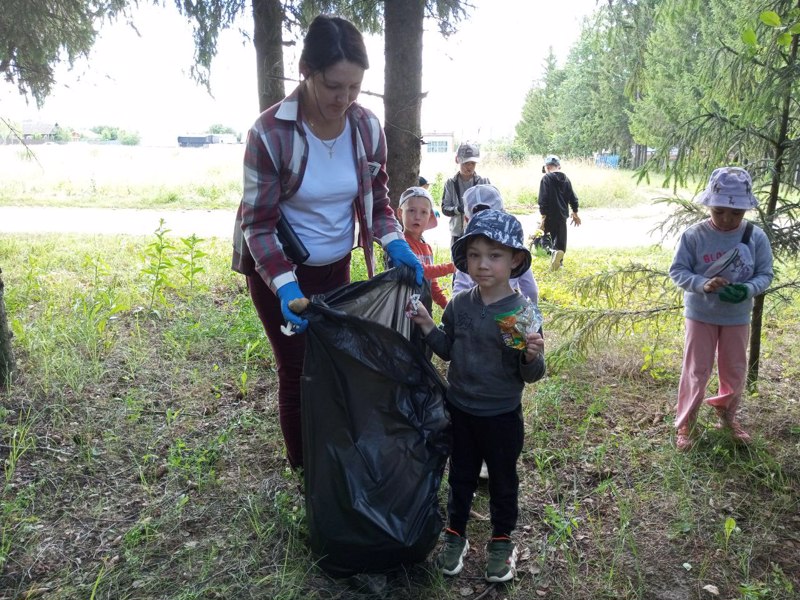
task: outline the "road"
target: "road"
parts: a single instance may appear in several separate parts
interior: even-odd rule
[[[234,221],[234,210],[184,210],[23,207],[0,207],[0,233],[69,233],[111,235],[121,234],[150,235],[157,229],[161,217],[173,236],[185,237],[194,234],[202,238],[231,238]],[[658,244],[673,248],[675,239],[661,240],[660,234],[652,231],[667,215],[662,205],[640,205],[632,208],[612,209],[581,209],[582,225],[577,228],[569,227],[569,248],[594,247],[636,247]],[[448,218],[442,216],[437,228],[426,233],[426,240],[434,246],[445,247],[449,244]],[[539,214],[518,215],[527,236],[537,229]]]

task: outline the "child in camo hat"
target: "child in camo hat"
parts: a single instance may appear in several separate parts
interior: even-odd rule
[[[749,173],[740,167],[723,167],[713,171],[707,187],[696,200],[709,208],[710,218],[690,227],[682,234],[670,270],[670,276],[675,284],[684,290],[685,346],[678,396],[675,424],[677,429],[676,444],[679,451],[690,450],[696,436],[695,420],[700,406],[703,402],[716,357],[719,377],[719,390],[716,396],[705,399],[705,403],[713,407],[719,419],[718,427],[729,429],[734,439],[747,444],[751,438],[737,421],[737,411],[746,382],[747,368],[747,350],[753,299],[768,288],[773,278],[773,257],[769,241],[763,230],[744,220],[745,212],[757,206]]]
[[[445,575],[456,575],[462,570],[464,558],[469,548],[466,531],[473,495],[477,487],[482,460],[488,465],[492,536],[487,547],[488,562],[485,577],[490,583],[512,580],[515,574],[516,547],[511,538],[518,516],[518,477],[516,467],[524,436],[521,400],[525,384],[539,379],[545,374],[544,345],[539,314],[520,293],[511,288],[509,280],[530,269],[531,255],[525,246],[522,225],[512,215],[496,210],[487,209],[474,215],[462,237],[452,247],[453,261],[458,269],[469,273],[477,285],[454,296],[444,310],[441,327],[437,328],[427,311],[421,305],[411,318],[422,330],[426,342],[440,358],[449,362],[447,403],[453,427],[453,449],[450,457],[448,523],[437,564]],[[524,322],[515,335],[509,334],[509,325],[521,326]]]
[[[467,223],[477,214],[484,210],[491,209],[503,211],[504,207],[503,201],[500,191],[492,184],[478,184],[468,189],[464,194],[464,215]],[[519,291],[533,304],[538,304],[538,286],[531,269],[528,269],[517,278],[511,278],[510,283],[512,288]],[[465,271],[456,271],[453,281],[453,295],[473,287],[475,283]]]

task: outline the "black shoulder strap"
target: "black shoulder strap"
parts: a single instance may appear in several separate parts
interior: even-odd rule
[[[746,224],[741,241],[742,244],[748,245],[752,234],[753,228],[753,223],[748,221]]]

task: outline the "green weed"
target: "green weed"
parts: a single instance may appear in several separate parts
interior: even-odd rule
[[[189,288],[188,296],[191,298],[193,294],[197,276],[206,270],[200,263],[200,259],[205,258],[208,254],[200,249],[200,244],[203,240],[192,233],[192,236],[180,238],[184,255],[179,254],[175,256],[175,261],[178,266],[180,275],[184,282]]]
[[[165,295],[165,290],[172,285],[170,280],[169,271],[173,265],[171,254],[174,246],[167,235],[170,230],[165,227],[165,220],[161,218],[158,227],[154,232],[156,239],[149,243],[144,250],[145,265],[141,271],[146,277],[149,282],[148,287],[149,291],[148,311],[153,311],[157,298],[161,305],[166,307],[168,303]]]
[[[9,485],[13,478],[20,460],[27,452],[34,448],[35,444],[31,430],[33,425],[29,408],[26,413],[19,415],[19,420],[16,425],[11,427],[11,432],[8,436],[4,436],[4,444],[7,449],[6,457],[3,464],[5,480],[5,484]]]

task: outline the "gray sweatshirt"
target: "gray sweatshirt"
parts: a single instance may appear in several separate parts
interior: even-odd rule
[[[748,246],[753,273],[745,280],[736,282],[745,284],[748,290],[747,300],[734,304],[721,301],[718,293],[706,293],[702,288],[710,278],[706,273],[713,263],[741,242],[746,223],[744,219],[738,229],[728,232],[717,230],[709,219],[689,227],[682,235],[669,272],[674,283],[684,291],[684,316],[690,319],[716,325],[744,325],[750,322],[754,296],[761,294],[768,288],[773,278],[773,257],[769,241],[764,231],[755,225]]]
[[[492,416],[514,411],[521,402],[524,385],[542,378],[545,373],[545,362],[542,355],[530,364],[523,363],[524,351],[505,346],[495,316],[525,306],[527,300],[517,292],[491,305],[484,305],[477,286],[469,290],[456,294],[446,306],[440,327],[431,331],[424,340],[440,358],[450,362],[447,376],[449,387],[447,394],[448,401],[463,411],[476,416]]]

